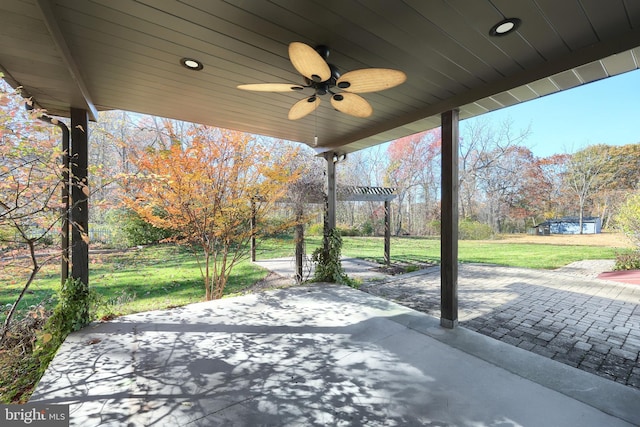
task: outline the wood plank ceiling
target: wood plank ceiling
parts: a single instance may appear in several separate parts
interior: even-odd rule
[[[249,0],[3,0],[0,4],[0,70],[13,86],[19,85],[51,114],[68,116],[70,107],[101,110],[119,109],[207,124],[311,144],[317,134],[321,148],[333,147],[345,153],[440,125],[439,113],[459,106],[462,119],[638,68],[640,61],[640,0],[427,0]],[[393,89],[363,95],[375,109],[371,118],[355,118],[333,110],[327,95],[316,112],[296,121],[287,120],[288,109],[305,95],[300,93],[255,93],[238,90],[237,84],[273,82],[303,83],[287,57],[287,45],[293,41],[331,47],[330,61],[343,71],[370,67],[395,68],[407,73],[407,82]],[[489,28],[506,17],[517,17],[523,22],[516,32],[502,37],[490,37]],[[202,71],[187,70],[179,64],[182,57],[196,58],[205,65]]]

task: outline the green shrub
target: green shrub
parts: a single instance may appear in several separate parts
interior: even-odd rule
[[[640,251],[636,250],[636,251],[625,252],[616,254],[616,258],[615,263],[614,270],[631,270],[640,269]]]
[[[125,209],[120,209],[112,212],[109,216],[109,221],[118,231],[115,238],[120,244],[128,247],[135,246],[153,244],[173,236],[173,231],[155,227],[143,220],[138,214],[133,211]]]
[[[43,374],[59,348],[69,334],[80,329],[91,322],[93,316],[91,312],[94,307],[95,294],[89,291],[88,286],[78,279],[69,278],[61,287],[58,293],[58,301],[51,316],[47,320],[43,329],[43,333],[39,339],[36,350],[34,354],[39,364],[39,376]]]
[[[460,240],[485,240],[493,238],[493,231],[491,227],[487,224],[481,223],[476,221],[468,220],[462,220],[459,224],[459,230],[458,235]]]
[[[361,225],[360,230],[362,236],[370,236],[374,235],[375,228],[371,220],[367,220]]]
[[[438,220],[431,220],[425,224],[424,233],[424,235],[429,236],[435,236],[440,235],[441,231],[441,222]]]
[[[622,206],[620,207],[619,212],[615,219],[618,226],[633,243],[640,247],[640,193],[629,195]]]
[[[341,236],[349,236],[351,237],[356,236],[360,236],[361,232],[359,228],[355,227],[351,227],[344,225],[338,225],[336,228],[339,232]]]
[[[310,225],[307,229],[307,234],[314,236],[322,236],[323,234],[324,227],[322,223],[317,223]]]
[[[94,298],[90,292],[88,286],[84,284],[78,279],[69,278],[61,287],[58,296],[58,301],[53,311],[53,314],[48,318],[44,328],[44,333],[51,335],[46,340],[45,344],[50,342],[57,346],[61,344],[69,333],[76,331],[88,324],[91,320],[90,310],[92,306],[92,298]]]

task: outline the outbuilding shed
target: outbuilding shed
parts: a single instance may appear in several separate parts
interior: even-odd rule
[[[557,234],[580,234],[580,219],[576,217],[564,217],[566,218],[548,220],[536,226],[536,234],[540,235]],[[585,217],[582,221],[582,234],[596,234],[601,233],[602,224],[600,217]]]

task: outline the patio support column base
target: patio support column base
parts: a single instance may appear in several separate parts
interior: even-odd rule
[[[452,320],[446,319],[441,317],[440,321],[440,325],[445,328],[449,329],[453,329],[457,327],[458,325],[458,320]]]

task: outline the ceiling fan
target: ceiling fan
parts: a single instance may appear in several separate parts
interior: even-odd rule
[[[350,71],[342,75],[336,66],[326,62],[329,55],[329,49],[325,46],[318,46],[314,49],[308,45],[300,42],[292,42],[289,46],[289,57],[295,69],[304,76],[304,85],[285,83],[262,83],[237,85],[239,89],[252,91],[273,92],[280,92],[301,91],[308,88],[312,89],[314,93],[294,104],[287,115],[290,120],[297,120],[314,111],[320,104],[320,96],[330,94],[332,106],[340,112],[357,117],[367,118],[372,114],[373,110],[369,102],[357,94],[379,91],[393,87],[403,83],[406,79],[405,73],[399,70],[379,68],[369,68]]]

